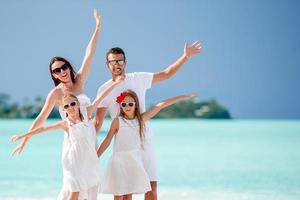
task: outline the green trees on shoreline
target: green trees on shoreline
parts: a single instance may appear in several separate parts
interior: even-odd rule
[[[44,100],[40,97],[35,98],[31,103],[29,100],[24,100],[21,104],[17,103],[10,103],[10,96],[6,94],[1,94],[0,92],[0,118],[36,118],[37,116],[40,112],[44,104]],[[49,117],[50,118],[61,118],[57,109],[54,109],[51,113]]]
[[[180,102],[161,111],[155,118],[193,118],[216,119],[230,119],[231,117],[229,111],[225,108],[219,105],[216,100],[199,101],[195,98],[193,99]],[[40,112],[44,104],[44,100],[40,97],[35,98],[32,102],[25,100],[20,104],[18,103],[11,103],[9,95],[0,93],[0,118],[36,118]],[[48,118],[60,118],[58,110],[54,109]]]

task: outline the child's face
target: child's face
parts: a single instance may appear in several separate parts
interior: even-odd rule
[[[124,113],[129,116],[133,115],[135,110],[136,105],[134,104],[136,103],[134,99],[130,96],[126,96],[122,102],[121,101],[120,106]]]
[[[78,100],[72,97],[66,97],[68,98],[64,98],[63,101],[63,107],[65,111],[68,115],[72,115],[76,114],[77,111],[78,113],[79,107],[80,106],[78,101],[76,101]]]

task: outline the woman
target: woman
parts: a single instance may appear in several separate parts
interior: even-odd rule
[[[40,113],[33,123],[29,131],[39,128],[44,123],[55,106],[58,106],[62,112],[62,99],[65,94],[71,93],[75,94],[78,98],[81,105],[85,105],[90,103],[89,99],[83,94],[84,86],[91,67],[92,61],[95,53],[96,47],[97,42],[100,31],[100,16],[96,10],[94,10],[94,16],[96,24],[95,30],[89,43],[87,47],[85,56],[83,61],[81,67],[78,72],[75,72],[71,64],[65,59],[61,57],[55,57],[51,59],[49,67],[50,73],[55,85],[55,86],[49,93],[46,99],[46,101]],[[20,154],[29,140],[30,136],[24,138],[20,145],[19,145],[14,149],[13,154]],[[97,193],[97,187],[95,187],[90,190],[86,191],[90,197],[90,195],[95,196]],[[63,154],[68,145],[68,141],[64,140],[63,150]],[[61,199],[64,199],[64,195],[67,191],[63,189],[60,195]],[[65,118],[65,113],[61,112],[62,118]],[[95,135],[89,137],[96,139]],[[83,113],[84,116],[87,113]],[[88,199],[94,199],[93,197]]]

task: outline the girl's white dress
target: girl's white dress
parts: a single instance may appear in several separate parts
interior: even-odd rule
[[[77,97],[80,103],[80,109],[82,114],[84,118],[83,122],[72,124],[66,117],[65,119],[69,126],[69,133],[64,133],[64,140],[62,154],[63,180],[63,187],[59,195],[58,200],[64,200],[68,198],[70,192],[79,192],[79,199],[81,200],[85,199],[92,200],[97,200],[97,195],[98,187],[100,179],[99,170],[99,160],[97,155],[96,146],[97,141],[96,137],[96,133],[93,122],[89,120],[87,114],[86,109],[90,102],[89,98],[82,94]],[[64,113],[60,110],[63,119],[65,117]]]
[[[107,194],[119,195],[132,194],[139,194],[144,193],[151,190],[150,181],[148,176],[143,165],[141,154],[142,149],[142,145],[139,134],[139,125],[137,119],[127,120],[122,117],[118,117],[119,123],[119,131],[115,134],[114,141],[113,154],[109,160],[106,173],[105,173],[103,182],[101,185],[101,192]]]

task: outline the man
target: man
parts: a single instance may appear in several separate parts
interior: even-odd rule
[[[202,47],[200,43],[197,41],[190,46],[186,43],[184,46],[184,51],[182,56],[175,62],[162,71],[154,73],[141,72],[127,73],[125,75],[126,59],[124,51],[120,48],[116,47],[109,50],[106,55],[106,63],[112,75],[112,79],[100,86],[98,90],[98,94],[108,86],[113,81],[115,81],[118,76],[124,76],[125,78],[124,82],[116,87],[98,106],[95,122],[96,131],[99,132],[100,128],[101,128],[107,109],[112,119],[119,115],[119,106],[116,102],[116,97],[120,95],[120,93],[127,89],[133,90],[138,95],[140,106],[140,112],[142,113],[146,111],[145,97],[147,89],[151,88],[152,84],[171,78],[182,66],[189,59],[193,56],[199,53]],[[152,141],[152,135],[150,129],[145,135],[143,156],[143,160],[146,171],[149,176],[152,191],[147,192],[145,195],[145,200],[157,200],[157,187],[156,164],[156,158],[154,148]]]

